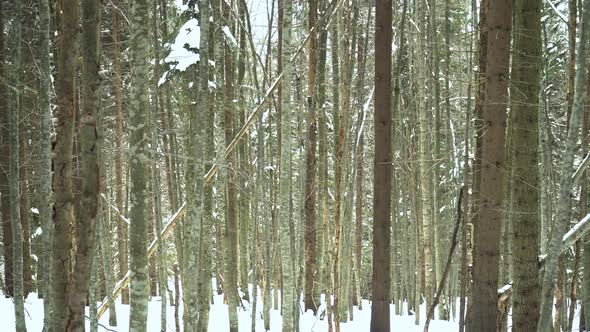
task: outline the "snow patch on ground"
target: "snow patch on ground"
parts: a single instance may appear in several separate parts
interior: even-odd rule
[[[31,293],[25,301],[26,319],[28,331],[41,331],[43,326],[43,300],[38,298],[36,293]],[[209,331],[229,331],[228,305],[223,304],[223,296],[216,293],[213,297],[214,303],[211,307],[209,326]],[[341,332],[369,331],[371,310],[369,301],[363,300],[363,311],[354,306],[353,313],[354,320],[341,324]],[[396,316],[394,304],[390,306],[392,331],[423,331],[426,313],[424,303],[420,309],[420,325],[414,325],[415,316]],[[108,321],[109,314],[108,309],[99,321],[99,331],[107,331],[104,327],[117,331],[129,331],[129,305],[122,305],[119,298],[116,306],[118,322],[118,326],[109,326]],[[14,308],[12,299],[0,296],[0,319],[3,323],[2,331],[15,331]],[[311,311],[304,313],[300,313],[300,331],[328,331],[327,319],[320,320],[318,316],[314,316]],[[160,319],[161,297],[153,297],[149,303],[148,324],[148,331],[160,331]],[[242,301],[244,308],[238,307],[239,331],[251,331],[251,304],[246,301]],[[458,322],[434,320],[430,326],[430,331],[458,331]],[[263,308],[260,289],[259,288],[256,311],[256,331],[264,331],[264,323],[262,317]],[[281,311],[273,310],[271,305],[270,322],[272,331],[282,331]],[[167,331],[175,331],[174,312],[174,307],[168,305],[166,314],[167,320]],[[322,303],[318,312],[322,313],[325,309],[325,299],[322,295]],[[179,309],[181,328],[182,326],[182,302]],[[577,330],[578,319],[574,319],[574,330]],[[89,331],[89,319],[86,323],[86,330]],[[404,303],[403,313],[408,312]],[[300,311],[303,307],[303,302],[300,302]],[[215,290],[215,280],[213,280],[213,290]],[[252,288],[250,284],[250,294],[252,294]],[[88,307],[85,313],[88,317]],[[168,286],[174,286],[171,282]],[[576,314],[579,316],[579,309]]]

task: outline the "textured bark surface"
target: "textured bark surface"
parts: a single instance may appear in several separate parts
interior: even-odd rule
[[[23,246],[23,232],[21,222],[21,203],[20,195],[19,174],[26,170],[20,168],[20,155],[19,124],[23,119],[20,118],[21,94],[21,47],[23,7],[22,0],[15,1],[16,9],[16,17],[12,27],[13,35],[15,41],[13,51],[13,67],[9,76],[19,89],[13,92],[12,96],[14,99],[9,110],[9,139],[10,151],[9,158],[10,212],[13,242],[12,252],[14,280],[14,306],[17,332],[26,332],[24,301]]]
[[[112,57],[114,76],[115,114],[115,143],[116,151],[114,160],[115,172],[115,180],[116,204],[117,208],[120,212],[124,211],[123,206],[123,165],[122,158],[124,154],[122,142],[123,142],[123,125],[122,102],[122,87],[120,57],[119,40],[120,21],[118,8],[112,8],[112,32],[113,46]],[[128,270],[127,240],[127,226],[121,215],[119,214],[117,225],[117,237],[118,255],[119,271],[118,280],[122,279],[126,274]],[[122,292],[122,304],[129,304],[129,290],[126,286]]]
[[[227,197],[226,214],[225,241],[224,240],[226,254],[225,267],[226,277],[224,283],[224,289],[227,295],[229,304],[230,332],[238,331],[238,319],[237,314],[238,296],[238,271],[237,267],[238,263],[238,238],[237,193],[238,189],[237,184],[237,163],[236,152],[232,151],[226,157],[227,168],[226,171],[226,193]],[[234,64],[232,50],[228,41],[223,41],[224,49],[223,59],[225,71],[224,92],[224,105],[225,137],[226,147],[231,143],[235,136],[234,123],[235,112],[234,105],[235,92],[234,89]],[[230,14],[231,9],[226,2],[221,1],[223,20],[224,24],[229,26]]]
[[[197,331],[206,331],[208,327],[212,287],[211,279],[212,275],[212,247],[205,241],[202,242],[200,251],[201,259],[201,266],[199,287],[200,291],[199,314],[199,320],[197,326]],[[214,99],[215,95],[210,91],[208,86],[203,89],[209,92],[207,96],[207,105],[205,117],[205,158],[204,169],[207,170],[212,167],[215,156],[215,119],[216,107]],[[201,230],[201,235],[203,239],[211,239],[213,236],[213,228],[215,224],[215,220],[213,214],[214,203],[213,190],[213,182],[208,182],[204,184],[203,203],[203,226]],[[216,43],[214,29],[211,25],[207,24],[208,33],[207,37],[208,41],[207,59],[214,59]],[[204,1],[200,4],[208,6],[200,11],[208,16],[215,14],[211,14],[208,7],[212,1]],[[206,66],[208,73],[208,80],[214,82],[214,71]],[[200,84],[207,84],[207,82],[200,81]]]
[[[133,4],[130,18],[131,22],[130,30],[131,34],[130,44],[131,58],[131,67],[130,114],[129,118],[130,130],[129,144],[130,154],[130,166],[133,171],[130,176],[130,227],[129,231],[131,284],[130,289],[130,331],[145,331],[147,326],[148,282],[148,258],[146,247],[148,240],[147,203],[147,188],[148,148],[149,76],[150,66],[148,57],[150,53],[149,20],[150,3],[146,0],[136,0]]]
[[[290,232],[291,224],[295,222],[290,218],[289,208],[291,199],[291,150],[292,144],[291,140],[292,128],[291,122],[292,116],[292,67],[288,65],[283,67],[283,86],[281,98],[282,107],[281,114],[281,150],[279,184],[279,209],[280,235],[280,250],[283,282],[282,293],[283,297],[282,302],[282,313],[283,319],[282,330],[286,332],[292,332],[294,329],[294,304],[296,272],[294,270],[291,241]],[[282,55],[283,59],[289,59],[292,51],[292,5],[291,1],[285,0],[280,0],[280,7],[282,4],[284,10],[282,24],[283,39],[282,44]]]
[[[81,113],[78,131],[79,135],[81,152],[80,156],[81,162],[80,169],[82,186],[80,197],[81,208],[76,218],[77,242],[76,254],[68,301],[69,318],[67,327],[68,331],[77,331],[84,329],[85,319],[85,306],[88,293],[92,261],[94,253],[95,235],[100,187],[98,128],[99,111],[98,106],[100,55],[99,57],[100,45],[99,32],[101,8],[96,0],[83,0],[82,5],[82,30],[81,41],[82,59],[81,68],[82,72],[81,89]]]
[[[51,304],[51,250],[53,229],[52,220],[52,157],[51,144],[52,118],[50,92],[51,77],[50,56],[50,17],[49,0],[41,0],[39,6],[40,32],[40,90],[39,99],[40,121],[40,132],[38,136],[40,141],[40,152],[41,160],[39,165],[41,182],[39,187],[40,221],[43,233],[43,252],[42,265],[38,267],[42,271],[43,279],[44,307],[44,331],[49,330],[51,319],[50,310]]]
[[[318,306],[314,299],[314,289],[316,285],[316,191],[316,131],[317,127],[316,118],[316,107],[317,103],[316,88],[317,42],[317,35],[314,30],[310,39],[309,46],[308,75],[308,95],[307,99],[308,111],[307,125],[308,129],[306,160],[305,207],[305,280],[304,303],[304,311],[311,309],[315,314]],[[311,30],[317,22],[317,0],[309,0],[308,29]]]
[[[422,84],[417,84],[418,98],[417,106],[419,127],[418,128],[419,153],[420,185],[420,193],[422,225],[422,243],[418,244],[424,249],[424,281],[425,287],[424,291],[426,307],[428,308],[432,302],[434,291],[434,285],[436,276],[433,261],[433,250],[431,233],[433,225],[431,179],[432,158],[430,148],[429,130],[431,125],[430,116],[430,105],[427,100],[426,96],[428,88]],[[420,34],[416,53],[417,59],[416,64],[418,67],[417,72],[418,80],[424,82],[428,81],[428,70],[426,61],[422,54],[427,54],[427,42],[426,37],[427,3],[422,3],[418,12],[419,26]],[[426,102],[419,101],[423,98]]]
[[[159,139],[159,129],[158,116],[161,112],[160,105],[160,94],[158,82],[160,77],[160,57],[161,47],[158,29],[158,1],[153,1],[152,8],[152,36],[154,60],[154,73],[152,79],[152,103],[150,124],[151,134],[151,147],[152,151],[151,160],[151,168],[152,172],[151,176],[153,188],[152,194],[154,222],[156,236],[156,240],[158,244],[156,257],[157,265],[158,291],[161,299],[160,308],[160,331],[166,331],[167,327],[167,301],[168,277],[166,265],[166,245],[160,231],[163,228],[162,223],[162,201],[160,189],[160,172],[158,166],[158,151],[160,146]]]
[[[376,5],[375,38],[375,111],[374,124],[375,138],[374,181],[373,186],[374,190],[373,209],[373,262],[372,285],[371,332],[381,332],[390,331],[389,301],[390,297],[390,225],[391,221],[390,208],[392,156],[391,151],[391,82],[392,50],[391,46],[392,30],[392,5],[390,0],[378,1]]]
[[[4,274],[4,287],[3,291],[6,295],[13,296],[13,291],[12,246],[12,238],[10,208],[9,177],[9,111],[0,112],[0,195],[0,200],[2,229]],[[6,34],[2,33],[0,36],[0,75],[6,76],[5,61],[7,51],[5,38]],[[8,102],[8,95],[4,83],[0,87],[0,107],[6,111]],[[5,5],[0,2],[0,25],[1,31],[4,31],[4,12],[1,8]]]
[[[539,136],[538,132],[539,112],[539,98],[541,66],[541,0],[516,0],[514,11],[514,32],[511,89],[512,144],[512,189],[510,210],[512,214],[512,268],[513,290],[512,328],[516,331],[535,331],[539,312],[540,290],[538,280],[539,230],[539,214],[540,184],[538,163],[539,159]]]
[[[115,276],[113,268],[114,268],[115,264],[113,260],[113,254],[111,246],[113,240],[110,229],[111,229],[110,215],[103,212],[103,207],[102,203],[99,203],[99,209],[99,217],[102,212],[102,220],[97,227],[97,232],[99,232],[100,252],[105,279],[104,282],[107,293],[109,312],[109,325],[113,326],[117,326],[116,306],[113,295],[109,290],[112,290],[115,284]],[[109,217],[104,219],[105,214]]]
[[[506,111],[508,100],[508,81],[512,19],[512,1],[508,0],[490,1],[487,13],[487,30],[488,38],[486,62],[485,99],[483,106],[484,129],[482,134],[479,204],[479,218],[475,229],[474,240],[477,244],[474,249],[472,313],[472,320],[468,331],[496,331],[496,325],[498,309],[497,304],[497,295],[499,268],[499,252],[502,224],[504,162],[505,158],[505,149]]]
[[[66,331],[68,323],[68,298],[70,290],[71,259],[72,237],[74,217],[74,195],[72,189],[72,157],[75,114],[75,78],[77,71],[78,52],[79,8],[79,2],[70,3],[62,0],[57,3],[57,11],[62,14],[58,18],[60,22],[60,30],[58,34],[58,51],[57,62],[58,76],[56,81],[58,108],[57,117],[56,140],[54,151],[54,192],[55,198],[53,214],[54,230],[52,268],[52,297],[51,304],[53,308],[52,325],[51,331]]]
[[[583,116],[582,135],[584,137],[582,141],[582,150],[587,152],[590,145],[590,137],[589,133],[590,129],[590,79],[587,83],[586,105]],[[580,207],[581,214],[586,215],[590,210],[590,183],[588,175],[589,170],[586,170],[585,175],[581,180]],[[590,320],[590,286],[590,274],[584,272],[581,284],[582,282],[582,309],[584,318],[588,317]],[[582,265],[585,271],[590,271],[590,241],[584,241],[582,260]],[[588,69],[588,74],[590,77],[590,66]]]

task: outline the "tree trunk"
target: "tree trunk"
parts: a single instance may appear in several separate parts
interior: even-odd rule
[[[99,37],[100,13],[99,3],[94,0],[84,0],[82,7],[82,72],[82,114],[79,121],[79,133],[81,152],[81,171],[82,179],[80,216],[76,219],[77,239],[77,244],[74,269],[72,275],[68,303],[68,309],[69,313],[67,331],[77,331],[84,328],[85,320],[85,306],[88,292],[95,239],[95,227],[97,219],[99,194],[100,190],[100,175],[98,161],[99,156],[98,135],[98,124],[99,114],[98,103],[100,58],[99,53],[100,41]]]
[[[291,139],[292,104],[291,100],[292,96],[292,71],[291,66],[283,66],[283,86],[281,94],[281,152],[280,167],[279,190],[279,215],[281,235],[280,241],[283,282],[282,292],[283,298],[282,314],[283,318],[283,332],[293,332],[295,284],[296,273],[293,268],[292,255],[290,239],[290,225],[294,222],[290,218],[289,208],[291,199],[291,148],[292,144]],[[282,29],[283,33],[282,48],[282,59],[290,59],[292,50],[292,5],[291,1],[280,0],[279,5],[283,7],[283,11]]]
[[[105,286],[107,290],[108,305],[109,311],[109,326],[117,326],[116,305],[111,291],[116,283],[113,268],[113,260],[112,262],[113,255],[111,246],[113,239],[110,232],[111,227],[110,218],[110,213],[107,213],[108,218],[106,220],[103,218],[96,231],[99,232],[100,250],[101,248],[100,255],[101,255],[105,278]],[[104,216],[102,205],[99,201],[99,215],[101,212]]]
[[[315,315],[318,306],[314,300],[314,291],[316,279],[316,213],[315,209],[316,203],[316,114],[317,97],[316,95],[317,51],[317,35],[315,31],[311,32],[317,21],[317,0],[309,0],[308,28],[311,34],[309,45],[308,76],[308,95],[307,99],[308,113],[307,123],[308,127],[308,137],[307,142],[306,165],[305,202],[305,280],[304,303],[304,311],[311,309]]]
[[[39,136],[41,149],[40,154],[42,159],[39,166],[41,183],[39,188],[40,208],[40,220],[43,236],[43,265],[39,268],[43,271],[44,313],[43,331],[48,331],[51,323],[50,317],[51,297],[51,281],[53,277],[51,274],[51,249],[53,229],[52,220],[52,154],[51,147],[52,117],[50,93],[51,76],[50,55],[50,17],[49,0],[42,0],[39,5],[40,29],[41,33],[40,36],[40,92],[39,96],[40,122],[40,131]],[[3,49],[1,41],[0,43],[0,49]],[[2,174],[0,171],[0,178]]]
[[[131,58],[131,74],[132,86],[130,94],[130,136],[129,141],[131,174],[130,179],[131,184],[129,202],[131,207],[130,214],[130,263],[131,276],[130,299],[130,331],[145,331],[147,323],[148,287],[148,258],[146,247],[148,241],[147,196],[148,161],[149,155],[147,138],[149,125],[148,117],[149,103],[149,51],[150,47],[149,28],[149,15],[150,7],[147,0],[138,0],[133,3],[130,28],[131,34],[130,44]]]
[[[154,69],[152,99],[152,109],[150,122],[151,132],[151,147],[152,151],[151,158],[152,162],[151,164],[152,172],[151,176],[152,184],[152,197],[154,217],[155,233],[156,240],[158,244],[156,256],[157,266],[158,288],[161,302],[160,317],[160,331],[167,331],[166,320],[167,322],[167,298],[168,280],[166,268],[166,244],[160,233],[162,229],[162,204],[160,190],[160,172],[158,168],[158,161],[159,157],[158,152],[159,143],[158,130],[158,115],[161,114],[159,97],[160,97],[158,82],[160,78],[160,52],[161,48],[158,36],[158,13],[157,9],[158,1],[154,1],[152,7],[152,35],[154,55]]]
[[[226,192],[227,196],[225,237],[226,267],[225,271],[226,275],[224,282],[224,289],[228,299],[229,305],[230,331],[233,332],[238,330],[238,319],[237,314],[238,296],[238,285],[237,281],[238,273],[237,265],[238,261],[238,248],[237,191],[237,160],[235,151],[231,151],[226,158],[227,167],[226,174]],[[235,114],[234,103],[235,96],[234,91],[234,68],[232,51],[228,41],[224,42],[224,57],[225,79],[224,83],[225,93],[224,110],[225,136],[226,148],[235,137],[234,126],[234,118]],[[227,27],[230,23],[230,7],[226,2],[222,2],[221,5],[223,16],[223,22]]]
[[[67,3],[63,0],[58,2],[57,6],[59,14],[60,30],[58,36],[58,47],[59,52],[57,59],[58,76],[56,81],[58,106],[56,136],[56,141],[54,149],[54,192],[55,198],[53,214],[54,229],[52,267],[52,297],[51,304],[53,308],[52,331],[66,331],[69,317],[68,306],[68,298],[70,290],[71,260],[70,253],[72,246],[72,224],[74,220],[74,195],[72,189],[72,157],[75,114],[75,78],[77,71],[78,49],[78,40],[79,2]]]
[[[587,84],[586,105],[583,117],[582,136],[583,137],[582,144],[583,151],[588,151],[590,144],[590,135],[588,135],[590,128],[590,79]],[[584,272],[582,280],[582,315],[585,319],[585,320],[590,318],[590,286],[590,274]],[[588,178],[589,171],[587,170],[581,180],[580,207],[581,213],[585,215],[590,211],[590,190]],[[590,271],[590,242],[584,241],[582,260],[582,264],[585,271]],[[588,74],[590,77],[590,66],[588,69]],[[580,328],[583,326],[580,323]]]
[[[538,164],[539,154],[538,149],[539,143],[538,132],[540,76],[541,70],[541,1],[516,0],[514,10],[514,40],[513,44],[511,109],[512,149],[512,188],[510,212],[512,210],[512,263],[513,289],[512,301],[513,329],[520,331],[535,331],[538,319],[539,296],[538,269],[539,239],[539,190],[540,184]]]
[[[485,101],[483,107],[484,128],[481,149],[480,192],[480,207],[479,218],[475,229],[474,240],[477,244],[474,249],[473,294],[473,309],[471,325],[467,327],[472,331],[496,331],[497,311],[497,296],[499,265],[499,249],[502,225],[503,188],[504,149],[508,87],[508,75],[510,55],[510,41],[512,21],[512,1],[508,0],[490,1],[488,6],[487,19],[488,42],[486,61]]]
[[[1,134],[0,155],[2,156],[0,160],[0,204],[2,216],[2,229],[4,273],[4,294],[9,297],[13,295],[13,272],[12,253],[10,249],[12,246],[12,236],[10,196],[9,173],[9,121],[9,111],[0,112],[0,130]],[[1,59],[0,64],[0,74],[6,75],[5,64],[6,53],[5,40],[6,33],[1,33],[0,38],[0,55]],[[0,106],[6,110],[9,104],[8,95],[4,84],[0,84]],[[0,29],[4,32],[4,10],[2,10],[3,3],[0,3]]]
[[[122,213],[124,211],[123,206],[123,166],[122,157],[124,154],[122,141],[123,141],[122,91],[119,42],[119,8],[112,8],[112,29],[113,47],[112,56],[114,76],[115,114],[115,145],[116,149],[115,158],[115,180],[116,202],[117,209]],[[127,239],[127,226],[121,215],[119,215],[117,226],[117,239],[118,249],[119,271],[118,279],[122,279],[126,274],[128,270]],[[129,304],[129,290],[126,286],[122,291],[122,304]]]
[[[392,157],[391,152],[391,69],[392,50],[391,46],[392,32],[392,7],[391,0],[377,2],[375,25],[375,111],[374,128],[375,132],[374,163],[374,198],[373,203],[374,207],[373,246],[372,299],[371,314],[371,331],[390,331],[389,301],[390,297],[390,230],[391,216],[390,212],[391,194]]]
[[[9,141],[10,149],[9,160],[10,212],[11,220],[13,245],[12,250],[12,258],[14,278],[14,306],[17,332],[26,332],[24,305],[23,253],[23,235],[20,212],[20,200],[19,175],[20,171],[19,154],[20,147],[19,136],[19,124],[20,120],[21,94],[21,45],[22,14],[23,16],[22,0],[16,0],[16,18],[13,24],[13,33],[15,44],[13,49],[14,59],[12,62],[14,67],[10,73],[14,83],[18,86],[17,90],[12,94],[15,99],[9,112]]]
[[[425,292],[426,308],[429,308],[433,298],[434,290],[434,284],[436,276],[434,272],[432,258],[433,257],[432,248],[431,236],[433,220],[432,219],[432,207],[431,176],[430,172],[431,166],[431,158],[429,135],[429,128],[431,124],[429,120],[429,104],[418,102],[419,128],[418,134],[419,138],[419,156],[420,178],[420,192],[422,219],[422,236],[423,242],[419,245],[424,249]],[[426,44],[427,43],[425,34],[426,26],[426,3],[422,3],[418,15],[420,31],[423,32],[419,38],[417,50],[418,82],[428,82],[427,73],[426,62],[423,55],[427,53]],[[417,83],[420,98],[428,100],[425,95],[427,87],[421,83]]]
[[[540,320],[538,326],[538,331],[548,331],[551,325],[554,284],[556,273],[556,262],[561,251],[562,237],[566,230],[570,215],[570,193],[572,186],[573,163],[577,146],[578,134],[584,106],[585,91],[587,82],[587,57],[586,53],[590,30],[590,0],[584,0],[582,26],[580,32],[576,63],[577,70],[575,79],[574,100],[571,116],[569,120],[569,127],[565,149],[562,159],[562,173],[560,179],[558,207],[555,222],[547,248],[547,256],[545,262],[545,270],[542,280],[542,287],[540,313]]]

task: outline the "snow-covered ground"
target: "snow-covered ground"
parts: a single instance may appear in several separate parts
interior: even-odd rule
[[[31,293],[25,302],[27,331],[41,331],[43,324],[43,300],[37,298],[37,294]],[[229,331],[228,306],[223,304],[223,295],[214,295],[214,303],[211,307],[209,326],[209,331]],[[348,332],[369,331],[370,321],[370,302],[363,299],[363,311],[354,306],[354,320],[341,324],[341,332]],[[424,305],[421,306],[421,324],[417,326],[414,322],[415,316],[394,316],[395,309],[392,304],[390,308],[391,316],[391,331],[422,331],[426,315]],[[99,331],[108,331],[105,327],[112,331],[128,331],[129,306],[121,304],[119,299],[116,306],[118,326],[108,326],[108,310],[99,321]],[[0,311],[1,331],[15,331],[13,300],[0,295]],[[321,320],[309,311],[301,314],[300,323],[300,331],[328,331],[327,319]],[[148,325],[148,331],[160,331],[160,313],[161,303],[159,297],[153,297],[149,304]],[[244,309],[238,308],[239,331],[251,331],[251,304],[243,300]],[[443,332],[458,330],[458,322],[434,320],[430,325],[430,331]],[[282,322],[280,312],[271,308],[271,331],[282,331]],[[264,326],[262,318],[262,302],[259,289],[256,319],[256,331],[264,331]],[[167,316],[167,331],[175,331],[174,314],[174,307],[168,305]],[[573,330],[577,330],[579,310],[577,311]],[[319,309],[321,313],[325,308],[325,301],[322,295],[322,304]],[[182,325],[182,306],[179,310],[181,327]],[[89,329],[89,323],[87,319],[87,332]],[[300,310],[304,307],[301,301]]]

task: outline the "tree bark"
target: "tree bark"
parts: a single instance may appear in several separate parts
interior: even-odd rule
[[[53,194],[52,187],[52,154],[51,147],[52,117],[50,93],[51,77],[50,54],[50,15],[49,0],[42,0],[39,5],[40,32],[40,92],[39,96],[40,122],[40,131],[39,135],[41,151],[40,173],[41,183],[39,188],[40,208],[40,219],[43,235],[43,264],[39,268],[43,271],[44,313],[43,331],[48,331],[51,323],[50,315],[51,299],[51,281],[53,277],[51,274],[51,250],[53,229],[52,220],[52,198]],[[0,49],[3,49],[1,42]]]
[[[9,297],[14,294],[13,287],[13,269],[12,254],[11,250],[13,241],[12,236],[10,196],[9,173],[9,127],[9,112],[0,112],[0,128],[1,134],[0,139],[2,143],[0,147],[1,156],[0,163],[0,204],[2,216],[2,229],[4,273],[4,294]],[[0,74],[6,76],[5,62],[6,56],[5,38],[6,33],[0,34]],[[9,103],[7,91],[4,84],[0,84],[0,108],[7,109]],[[0,2],[0,29],[4,32],[4,12],[3,8],[4,4]]]
[[[20,170],[20,161],[19,122],[23,120],[20,119],[21,95],[22,84],[21,81],[21,36],[23,11],[22,4],[22,0],[16,0],[16,17],[13,26],[13,34],[15,42],[13,50],[14,58],[12,62],[14,67],[10,75],[17,86],[17,90],[13,94],[14,100],[9,111],[9,143],[10,147],[9,160],[9,174],[10,212],[12,231],[12,258],[14,278],[14,306],[17,332],[26,332],[24,304],[23,252],[23,234],[21,222],[20,207],[21,202],[20,198],[19,173],[25,170]]]
[[[226,209],[225,246],[226,257],[225,268],[226,277],[224,281],[224,289],[227,295],[229,306],[230,332],[238,331],[238,319],[237,314],[238,296],[238,271],[237,267],[238,259],[238,250],[237,189],[237,175],[236,173],[238,165],[235,151],[231,151],[227,156],[226,185],[227,202]],[[224,55],[223,59],[225,71],[225,79],[224,83],[225,93],[224,108],[225,136],[226,148],[235,137],[234,122],[235,111],[234,106],[235,93],[234,88],[234,67],[232,51],[228,41],[224,41]],[[230,6],[222,0],[221,5],[224,25],[230,26]]]
[[[503,192],[503,172],[505,156],[504,146],[505,140],[506,116],[510,51],[510,41],[512,22],[512,1],[508,0],[490,1],[487,14],[487,43],[485,94],[485,101],[483,105],[483,132],[481,149],[480,192],[480,215],[475,229],[474,240],[477,244],[474,249],[473,292],[472,320],[468,331],[496,331],[497,311],[497,295],[499,267],[499,248],[501,236],[502,222]]]
[[[130,331],[145,331],[147,325],[148,285],[148,258],[146,247],[148,241],[147,196],[148,161],[149,155],[147,138],[149,125],[148,117],[149,103],[149,59],[150,49],[149,26],[149,14],[150,8],[148,0],[136,0],[133,4],[130,17],[131,21],[130,29],[131,33],[130,45],[131,57],[131,75],[130,110],[130,136],[129,141],[131,174],[130,179],[131,184],[129,201],[130,205],[130,264],[131,276],[130,299]]]
[[[72,159],[75,113],[75,78],[77,71],[78,49],[79,2],[70,3],[62,0],[57,3],[58,18],[60,23],[60,30],[58,35],[57,78],[57,96],[58,106],[56,136],[56,141],[54,151],[54,191],[55,199],[53,213],[54,232],[53,243],[52,272],[52,297],[51,304],[53,308],[52,331],[66,331],[68,322],[68,302],[71,278],[71,260],[70,253],[72,246],[72,234],[74,218],[74,196],[72,188]]]
[[[513,294],[512,299],[513,329],[520,331],[535,331],[539,312],[540,290],[538,280],[539,230],[539,191],[540,183],[538,163],[539,157],[539,137],[538,133],[540,76],[541,72],[541,0],[516,0],[514,10],[514,31],[511,90],[512,138],[512,190],[510,211],[512,211],[512,258]]]
[[[311,34],[309,45],[308,74],[308,95],[307,99],[308,113],[307,123],[308,129],[306,160],[305,207],[305,280],[304,303],[304,311],[311,309],[315,314],[318,306],[314,300],[314,289],[316,285],[316,190],[316,131],[317,127],[316,120],[316,112],[317,98],[316,94],[317,52],[317,35],[315,31],[311,32],[317,21],[317,0],[309,0],[308,28]]]
[[[280,247],[283,281],[282,293],[283,297],[282,313],[283,319],[283,331],[290,332],[294,330],[293,324],[294,316],[294,295],[296,274],[292,260],[293,259],[290,240],[290,224],[294,223],[290,218],[289,208],[291,199],[291,164],[290,160],[291,156],[292,114],[292,71],[291,66],[283,66],[283,87],[281,93],[281,149],[279,187],[279,215],[281,235],[280,242]],[[282,30],[283,34],[282,47],[282,59],[290,59],[292,52],[292,5],[291,1],[280,0],[279,5],[283,7],[283,11]]]
[[[374,182],[373,186],[374,190],[373,211],[374,209],[373,242],[372,306],[371,311],[371,331],[390,331],[389,303],[390,295],[390,227],[391,219],[390,208],[392,156],[391,151],[391,64],[392,50],[391,46],[392,30],[392,5],[390,0],[383,0],[376,3],[375,36],[375,117],[374,122],[375,137]]]
[[[120,57],[119,42],[119,8],[112,8],[112,30],[113,48],[112,55],[114,78],[115,112],[115,146],[116,150],[115,157],[115,181],[116,203],[117,209],[121,212],[125,211],[123,208],[123,167],[122,156],[124,155],[123,146],[123,126],[122,103],[122,87]],[[127,226],[123,218],[119,214],[117,226],[117,239],[118,249],[119,271],[118,279],[122,279],[128,271],[127,236]],[[129,304],[129,290],[126,286],[122,291],[122,304]]]

